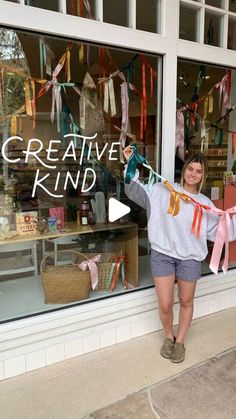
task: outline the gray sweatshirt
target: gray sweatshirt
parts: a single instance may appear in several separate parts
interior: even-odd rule
[[[204,260],[208,254],[207,240],[214,241],[219,220],[219,216],[214,214],[209,213],[203,210],[203,214],[201,226],[200,238],[196,238],[196,234],[191,234],[191,227],[194,214],[195,204],[187,203],[180,199],[180,210],[178,215],[174,216],[167,214],[170,198],[170,191],[161,183],[155,183],[149,192],[144,184],[139,181],[139,171],[136,169],[136,173],[130,184],[125,184],[125,192],[129,199],[146,209],[148,222],[148,236],[151,248],[157,251],[182,260],[193,259],[200,261]],[[183,192],[191,197],[200,203],[205,205],[214,206],[210,199],[201,193],[195,194],[188,193],[179,184],[172,184],[176,191]],[[236,215],[231,220],[230,240],[236,240]]]

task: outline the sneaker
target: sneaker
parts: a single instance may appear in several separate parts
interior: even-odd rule
[[[172,349],[170,358],[172,362],[176,363],[180,363],[180,362],[184,361],[185,357],[185,348],[183,343],[175,342]]]
[[[172,350],[175,342],[175,336],[173,341],[171,338],[165,338],[165,340],[160,352],[161,356],[165,358],[170,359],[171,357]]]

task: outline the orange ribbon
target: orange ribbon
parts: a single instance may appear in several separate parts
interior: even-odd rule
[[[235,153],[236,147],[236,132],[233,132],[232,135],[232,156],[233,158]]]
[[[167,213],[173,215],[171,216],[175,216],[179,213],[180,207],[180,198],[185,201],[191,202],[191,203],[195,204],[195,208],[191,229],[191,234],[196,234],[196,235],[198,239],[200,238],[201,226],[203,214],[203,209],[208,210],[210,209],[210,207],[206,205],[201,204],[189,196],[184,193],[176,191],[168,182],[169,181],[165,181],[164,184],[169,190],[171,192],[169,206],[167,212]]]
[[[191,198],[187,195],[181,192],[176,191],[169,183],[168,181],[165,181],[164,184],[169,190],[171,192],[168,210],[167,209],[167,213],[173,215],[171,216],[175,216],[179,213],[180,205],[180,198],[186,201],[190,199]]]
[[[192,224],[191,229],[191,234],[195,234],[195,232],[198,239],[200,238],[201,225],[203,214],[203,210],[201,205],[200,204],[196,204],[195,207],[194,215]]]
[[[142,63],[142,92],[140,100],[141,100],[140,121],[140,139],[143,140],[145,131],[146,131],[147,121],[147,101],[146,82],[146,68],[145,63]]]
[[[154,98],[153,97],[153,71],[152,67],[149,68],[150,74],[150,99]]]

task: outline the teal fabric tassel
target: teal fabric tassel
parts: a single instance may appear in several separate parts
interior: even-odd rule
[[[128,164],[125,179],[125,183],[129,184],[132,178],[134,177],[138,163],[144,164],[142,163],[147,163],[146,159],[137,152],[137,148],[136,144],[131,144],[132,148],[133,148],[133,152],[131,156],[128,161]]]
[[[145,189],[149,192],[150,192],[153,186],[156,182],[156,176],[154,172],[150,170],[149,173],[148,183],[145,185]]]
[[[214,141],[215,145],[219,145],[222,146],[223,142],[223,129],[221,128],[216,127],[215,130],[215,137]]]

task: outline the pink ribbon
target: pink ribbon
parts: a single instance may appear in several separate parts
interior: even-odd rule
[[[209,266],[213,273],[217,274],[218,272],[223,247],[225,244],[225,255],[223,264],[222,269],[225,274],[228,268],[229,254],[229,246],[230,222],[230,214],[236,214],[236,206],[231,208],[224,211],[214,208],[210,207],[210,212],[217,213],[220,217],[220,219],[217,228],[216,234],[215,241]]]
[[[224,115],[226,111],[229,107],[230,92],[231,82],[231,73],[229,70],[219,83],[218,83],[213,87],[218,88],[219,86],[219,106],[221,103],[221,99],[222,101],[222,110],[221,115]]]
[[[180,158],[180,159],[184,161],[184,119],[183,112],[178,110],[177,109],[176,116],[176,148],[178,148],[178,154]]]
[[[79,266],[82,271],[84,271],[88,268],[90,272],[91,278],[91,283],[93,291],[97,286],[98,282],[98,269],[96,263],[100,261],[101,255],[97,255],[88,260],[86,260],[80,263]]]
[[[211,258],[209,266],[213,273],[217,274],[218,272],[220,261],[221,256],[224,245],[225,245],[225,255],[223,264],[222,269],[225,274],[228,268],[229,256],[230,227],[230,222],[231,220],[230,215],[236,215],[236,206],[223,211],[215,207],[211,207],[206,205],[201,204],[196,201],[190,196],[189,199],[185,202],[194,204],[195,208],[191,231],[192,234],[196,234],[197,238],[200,238],[201,225],[203,213],[203,209],[209,212],[220,216],[220,219],[218,224]]]
[[[60,63],[59,63],[54,70],[51,83],[53,87],[52,90],[52,102],[51,113],[50,118],[51,116],[51,121],[53,124],[54,118],[55,109],[55,105],[56,103],[57,117],[57,122],[58,132],[60,132],[60,122],[59,124],[60,113],[62,108],[61,91],[61,87],[58,83],[57,79],[57,75],[59,74],[63,67]]]
[[[203,214],[203,209],[209,212],[220,216],[220,219],[217,228],[213,249],[209,266],[213,273],[217,274],[218,272],[223,247],[225,244],[225,256],[222,268],[225,274],[228,268],[229,254],[230,216],[236,214],[236,206],[223,211],[215,207],[212,207],[200,204],[192,198],[190,197],[187,202],[191,202],[195,205],[195,209],[191,232],[192,234],[196,234],[198,239],[200,237],[201,225],[202,218]]]
[[[121,130],[119,142],[122,144],[123,148],[125,147],[126,138],[126,134],[128,130],[128,124],[129,116],[128,112],[129,106],[129,99],[127,89],[127,83],[125,80],[121,85],[121,93],[122,113],[122,117]]]

